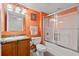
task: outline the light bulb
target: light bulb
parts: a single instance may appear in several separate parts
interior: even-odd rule
[[[20,13],[21,12],[21,8],[20,7],[16,7],[15,10],[16,13]]]
[[[13,8],[11,4],[7,4],[7,10],[12,11],[13,11]]]
[[[26,14],[27,10],[25,9],[23,9],[22,12],[23,15]]]
[[[63,23],[63,21],[59,21],[59,23]]]
[[[58,20],[54,19],[52,19],[49,21],[58,22]]]

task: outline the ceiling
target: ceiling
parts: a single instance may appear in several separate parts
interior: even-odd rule
[[[41,11],[49,14],[57,11],[63,9],[68,8],[72,6],[79,6],[79,3],[22,3],[23,5],[27,7],[32,9]]]

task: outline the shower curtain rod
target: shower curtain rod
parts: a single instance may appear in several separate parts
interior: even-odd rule
[[[71,8],[75,7],[77,6],[73,6],[62,10],[57,11],[46,16],[51,16],[63,11],[64,11]]]

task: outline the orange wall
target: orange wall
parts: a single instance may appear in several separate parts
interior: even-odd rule
[[[32,26],[33,25],[38,27],[38,34],[35,36],[39,36],[40,35],[39,28],[40,15],[40,12],[34,11],[36,10],[28,9],[28,13],[26,17],[26,35],[27,35],[31,36],[30,31],[30,26]],[[35,20],[31,20],[31,13],[36,14],[37,15],[37,19],[34,21]]]
[[[60,16],[66,15],[73,12],[78,11],[78,7],[75,6],[75,7],[70,8],[60,12],[57,14]]]
[[[43,37],[43,33],[44,35],[43,30],[43,17],[48,15],[48,14],[41,12],[40,15],[40,21],[39,26],[40,30],[40,34],[42,38],[41,41],[41,43],[44,43],[43,40],[44,42]]]
[[[31,36],[30,31],[30,27],[31,25],[38,26],[38,34],[34,36],[42,36],[43,32],[42,31],[42,24],[43,16],[46,16],[48,14],[41,12],[40,12],[30,9],[28,9],[28,13],[26,17],[26,35]],[[31,20],[31,13],[38,15],[37,16],[37,20],[35,21]]]

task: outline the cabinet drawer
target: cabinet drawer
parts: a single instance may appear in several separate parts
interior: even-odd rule
[[[30,54],[30,40],[26,40],[28,39],[24,40],[18,41],[18,56],[29,56]]]

